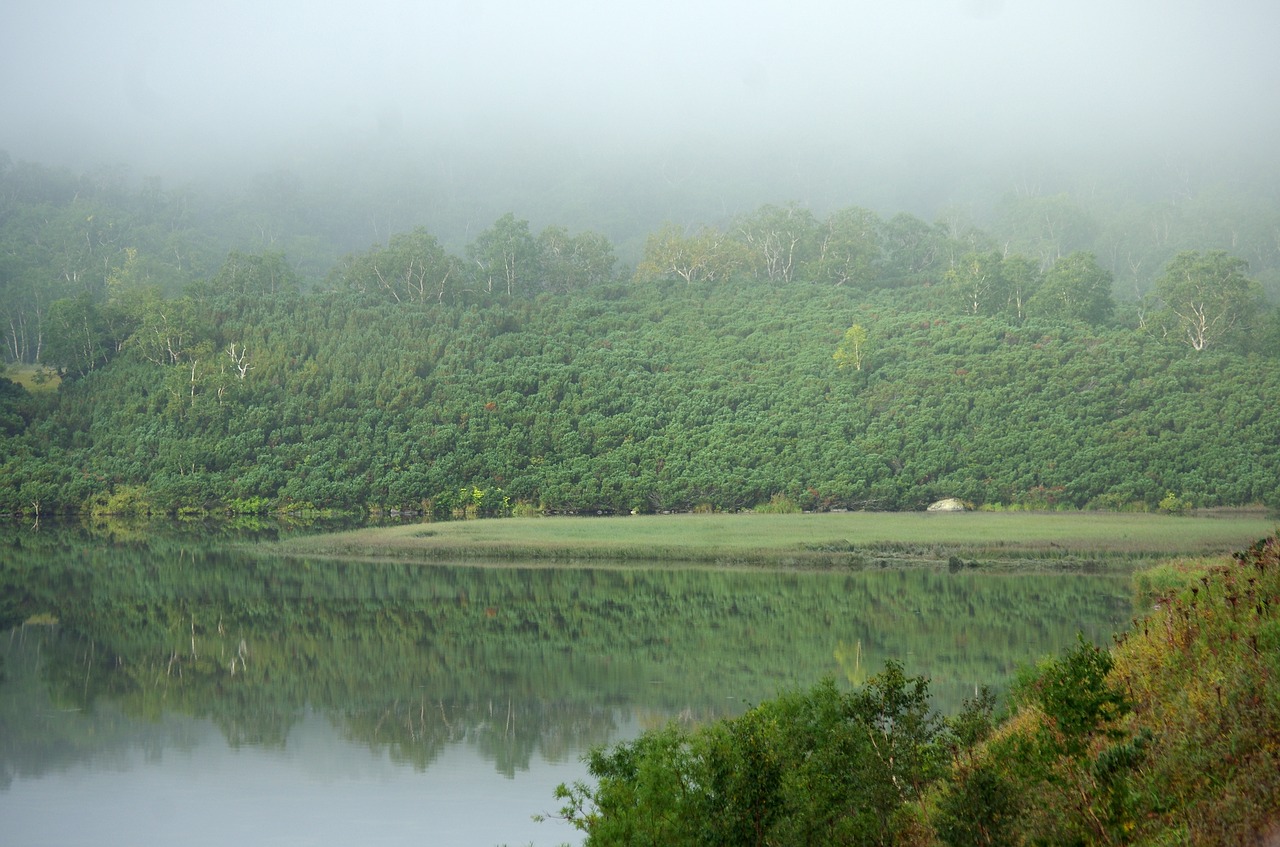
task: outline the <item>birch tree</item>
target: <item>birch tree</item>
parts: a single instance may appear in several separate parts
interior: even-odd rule
[[[1157,283],[1156,292],[1164,307],[1162,314],[1165,332],[1198,352],[1226,340],[1259,309],[1261,297],[1258,285],[1246,277],[1248,263],[1219,250],[1202,254],[1195,251],[1184,251],[1173,258]]]

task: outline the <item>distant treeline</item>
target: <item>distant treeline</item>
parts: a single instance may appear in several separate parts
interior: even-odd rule
[[[798,206],[768,206],[717,225],[663,227],[649,235],[635,269],[620,269],[609,238],[504,216],[455,254],[423,228],[333,260],[316,240],[309,254],[297,215],[272,206],[228,208],[223,218],[186,196],[17,165],[0,168],[0,309],[5,355],[32,390],[0,378],[0,510],[11,512],[249,512],[317,508],[479,515],[552,510],[606,512],[773,507],[911,509],[948,495],[985,507],[1170,508],[1280,502],[1280,319],[1251,264],[1213,239],[1170,254],[1172,235],[1125,260],[1133,269],[1161,259],[1142,296],[1117,297],[1117,256],[1070,248],[1099,245],[1054,223],[1055,238],[1032,238],[1038,222],[1067,219],[1068,198],[1015,198],[1026,231],[1016,237],[849,207],[821,218]],[[290,251],[225,249],[253,227],[287,241]],[[1280,263],[1260,245],[1254,252],[1266,279]]]

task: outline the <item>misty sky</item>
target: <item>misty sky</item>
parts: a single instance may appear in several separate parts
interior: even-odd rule
[[[661,159],[665,151],[697,148],[712,156],[770,161],[777,151],[892,164],[901,170],[939,160],[985,164],[1023,155],[1146,154],[1270,155],[1280,124],[1280,4],[1272,0],[807,0],[767,3],[689,0],[505,2],[265,0],[192,3],[181,0],[8,0],[0,6],[0,147],[14,159],[84,167],[125,161],[137,173],[183,174],[211,166],[267,170],[352,151],[357,155],[438,155],[442,148],[501,159],[513,150],[548,149],[563,155]]]

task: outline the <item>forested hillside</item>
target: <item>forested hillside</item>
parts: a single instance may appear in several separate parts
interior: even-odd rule
[[[229,207],[151,185],[142,189],[8,163],[0,173],[0,301],[5,361],[31,390],[0,378],[0,510],[11,513],[240,511],[313,508],[485,514],[540,510],[606,512],[756,507],[915,509],[946,495],[990,507],[1143,508],[1280,503],[1280,323],[1265,294],[1280,265],[1265,216],[1231,216],[1250,204],[1220,201],[1125,212],[1131,220],[1164,213],[1165,230],[1104,224],[1066,197],[1010,199],[988,230],[850,207],[823,215],[795,206],[771,206],[692,228],[669,224],[647,234],[636,266],[620,264],[609,237],[504,216],[456,250],[421,228],[348,253],[328,211],[290,205],[284,191]]]

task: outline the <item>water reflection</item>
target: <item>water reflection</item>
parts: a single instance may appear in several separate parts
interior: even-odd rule
[[[450,845],[555,844],[573,840],[574,832],[555,822],[533,825],[529,813],[550,807],[550,786],[583,776],[577,763],[550,763],[536,758],[520,776],[496,786],[492,769],[463,745],[447,750],[427,772],[402,767],[386,756],[343,741],[326,718],[310,713],[296,723],[281,748],[229,747],[209,723],[189,718],[173,720],[196,745],[174,748],[159,744],[146,751],[127,748],[34,778],[19,779],[0,795],[7,844],[122,845],[177,843],[195,845],[255,844],[416,845],[437,843]]]
[[[58,808],[83,809],[85,842],[103,843],[105,830],[136,836],[125,813],[82,794],[149,809],[158,795],[187,810],[182,820],[223,844],[241,821],[258,819],[256,843],[379,843],[366,832],[354,838],[332,818],[364,820],[388,842],[447,830],[450,844],[557,843],[573,835],[530,823],[529,815],[549,809],[554,784],[582,773],[578,758],[589,746],[617,741],[672,718],[694,722],[734,713],[785,688],[809,685],[826,675],[859,684],[891,657],[932,678],[937,704],[951,710],[979,684],[1005,684],[1016,667],[1070,644],[1078,631],[1101,641],[1128,617],[1123,580],[1077,576],[991,576],[929,572],[798,573],[435,567],[264,559],[189,541],[135,541],[112,545],[48,536],[14,545],[0,564],[0,595],[10,621],[57,620],[57,625],[20,625],[1,648],[6,678],[0,688],[0,818],[28,826],[29,842],[75,843],[74,833],[38,838],[42,827],[75,823]],[[517,821],[495,836],[491,827],[513,815]],[[274,836],[264,821],[293,823]],[[143,817],[168,821],[167,805]]]

